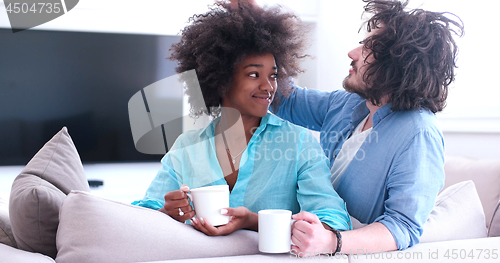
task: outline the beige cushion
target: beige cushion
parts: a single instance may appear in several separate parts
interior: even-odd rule
[[[58,217],[59,209],[65,196],[73,189],[77,190],[90,191],[78,153],[65,127],[42,147],[16,178],[13,183],[10,197],[9,214],[13,232],[18,248],[28,251],[42,253],[55,258],[56,252],[55,236],[58,224]]]
[[[55,263],[55,261],[49,257],[38,253],[33,253],[18,249],[2,244],[0,244],[0,262],[3,263]]]
[[[496,160],[479,160],[462,157],[453,157],[447,156],[445,163],[445,184],[443,189],[456,183],[468,180],[472,180],[474,183],[483,207],[487,226],[488,228],[495,208],[500,199],[500,161]]]
[[[138,262],[177,259],[196,258],[254,254],[258,254],[258,232],[243,230],[237,231],[227,236],[210,237],[196,230],[192,226],[178,222],[163,213],[150,209],[121,203],[101,198],[84,192],[74,191],[67,196],[61,208],[59,228],[57,234],[57,243],[58,253],[56,259],[57,263],[90,262]]]
[[[435,206],[423,227],[424,231],[420,241],[421,243],[442,241],[464,239],[481,238],[487,236],[487,230],[485,226],[485,216],[479,198],[472,181],[465,181],[449,187],[440,193],[437,197]]]
[[[4,244],[13,247],[17,247],[12,231],[9,215],[8,208],[8,204],[5,197],[1,195],[0,196],[0,244]]]
[[[491,220],[489,229],[488,234],[489,237],[500,237],[500,201],[498,202]]]

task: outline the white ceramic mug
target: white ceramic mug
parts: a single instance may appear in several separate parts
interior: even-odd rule
[[[196,214],[196,218],[201,218],[205,219],[213,226],[218,226],[226,224],[229,222],[229,216],[223,215],[221,213],[221,209],[229,207],[229,185],[216,185],[214,186],[209,186],[192,189],[190,191],[187,195],[193,204]]]
[[[258,223],[259,245],[259,251],[266,253],[281,253],[290,252],[291,248],[291,226],[294,221],[291,217],[293,213],[289,210],[271,209],[266,210],[260,210],[258,213]]]

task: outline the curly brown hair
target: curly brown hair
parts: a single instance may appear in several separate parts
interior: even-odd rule
[[[366,3],[364,12],[374,14],[366,23],[368,33],[375,29],[379,29],[377,33],[364,40],[364,48],[369,51],[368,57],[373,55],[375,61],[368,64],[363,79],[371,87],[366,90],[366,94],[371,103],[379,105],[382,97],[389,94],[392,111],[428,109],[434,113],[441,111],[445,106],[449,86],[455,79],[454,71],[458,48],[451,34],[463,36],[463,23],[458,16],[450,13],[431,12],[420,9],[405,11],[408,1],[403,2],[387,0],[362,0]],[[444,15],[454,16],[458,21],[449,18]]]
[[[198,86],[186,82],[186,93],[189,97],[191,115],[197,117],[204,113],[216,118],[220,113],[220,107],[222,98],[227,91],[232,81],[235,65],[248,55],[260,55],[269,53],[273,54],[278,68],[277,80],[279,92],[285,96],[289,95],[291,88],[291,78],[302,72],[299,62],[304,56],[306,28],[298,17],[290,13],[283,12],[279,6],[268,8],[254,8],[247,2],[239,1],[238,8],[230,8],[230,4],[220,2],[213,5],[207,13],[194,16],[190,18],[190,24],[183,29],[180,42],[173,45],[171,49],[172,53],[169,59],[178,61],[176,72],[181,73],[195,68],[202,93],[204,102],[196,101],[193,89]],[[272,107],[278,107],[279,101],[275,101]],[[275,100],[280,99],[276,95]]]

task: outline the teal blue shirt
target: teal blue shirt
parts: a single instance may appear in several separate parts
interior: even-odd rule
[[[243,206],[256,213],[263,209],[290,209],[294,214],[304,210],[317,215],[321,221],[338,230],[350,230],[350,220],[344,202],[333,189],[330,182],[330,172],[328,166],[328,161],[320,145],[308,130],[295,125],[281,119],[269,112],[261,121],[260,125],[254,133],[242,155],[237,180],[230,194],[230,207],[236,207]],[[211,185],[223,185],[227,184],[217,158],[214,140],[214,128],[220,119],[216,119],[204,129],[184,132],[176,141],[171,149],[162,159],[162,167],[148,189],[143,199],[132,204],[159,210],[164,204],[164,195],[168,192],[179,189],[182,184],[187,184],[191,189]]]

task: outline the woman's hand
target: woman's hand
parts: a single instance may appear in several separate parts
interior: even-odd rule
[[[163,207],[158,210],[168,215],[174,219],[178,221],[183,223],[187,220],[192,218],[195,214],[195,212],[192,208],[188,199],[187,194],[185,194],[189,192],[189,187],[186,185],[182,185],[179,190],[172,191],[167,193],[164,197],[165,201],[164,207]]]
[[[293,219],[298,220],[293,224],[292,233],[292,242],[296,245],[292,245],[291,249],[296,255],[303,256],[307,256],[334,252],[336,248],[336,236],[332,231],[325,229],[322,223],[316,215],[308,212],[303,211],[292,216]]]
[[[206,219],[200,218],[195,218],[191,219],[192,224],[194,228],[204,233],[209,236],[214,236],[227,235],[237,230],[242,229],[248,229],[257,231],[258,217],[257,213],[250,212],[247,208],[243,207],[239,207],[237,208],[230,208],[222,209],[221,213],[230,217],[228,224],[216,227],[212,226]]]

